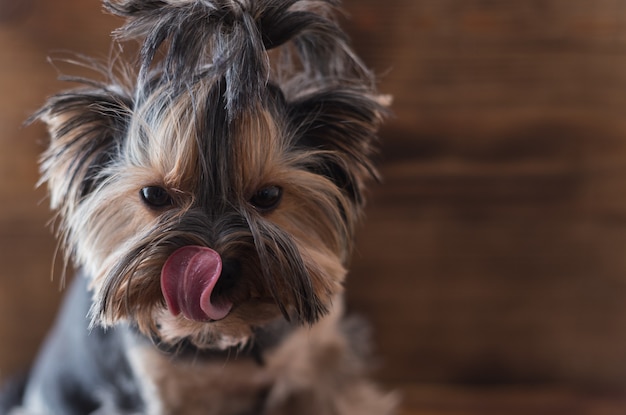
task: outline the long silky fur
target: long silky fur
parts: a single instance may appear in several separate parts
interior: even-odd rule
[[[252,99],[260,97],[270,77],[270,63],[266,52],[292,41],[299,61],[299,70],[309,79],[322,83],[331,80],[349,82],[357,78],[360,85],[365,81],[371,84],[373,77],[348,46],[346,37],[330,16],[336,2],[331,0],[314,1],[306,0],[273,0],[257,1],[251,0],[181,1],[105,0],[105,7],[111,12],[128,18],[128,23],[117,32],[120,38],[143,38],[139,86],[145,83],[156,56],[162,45],[167,42],[166,51],[157,66],[166,82],[187,82],[190,67],[200,71],[214,71],[224,74],[226,85],[226,104],[231,117],[244,105]]]
[[[128,323],[152,340],[173,346],[187,341],[199,349],[221,349],[253,343],[255,330],[282,317],[297,325],[332,324],[323,318],[337,315],[355,230],[365,202],[366,183],[378,176],[372,160],[376,150],[378,128],[387,111],[386,100],[376,93],[373,75],[354,54],[333,16],[338,2],[326,0],[104,0],[105,9],[128,20],[116,33],[118,40],[136,39],[142,42],[137,70],[108,68],[89,60],[104,80],[75,79],[85,86],[54,95],[33,118],[47,123],[51,141],[41,160],[42,183],[48,184],[52,208],[58,212],[59,239],[68,257],[89,276],[93,300],[90,314],[92,327]],[[223,295],[237,305],[226,319],[208,324],[169,314],[159,285],[162,266],[173,252],[186,245],[208,246],[220,253],[224,263],[238,263],[240,276],[235,287],[223,287]],[[256,191],[272,184],[284,189],[280,204],[269,213],[256,209],[250,202]],[[139,193],[146,186],[161,186],[171,196],[171,205],[159,210],[144,204]]]

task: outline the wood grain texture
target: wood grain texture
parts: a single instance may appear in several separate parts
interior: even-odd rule
[[[546,1],[542,2],[438,1],[396,2],[383,9],[378,2],[350,2],[358,51],[383,74],[381,89],[394,95],[396,116],[383,132],[383,183],[374,190],[367,222],[362,231],[348,292],[354,308],[367,311],[376,325],[386,378],[425,381],[491,383],[554,381],[623,383],[626,379],[624,287],[625,207],[625,125],[626,3],[611,1]]]
[[[463,384],[505,384],[555,382],[618,387],[626,385],[626,60],[626,2],[613,0],[559,0],[503,2],[479,0],[344,0],[349,16],[344,20],[358,51],[381,75],[380,91],[394,95],[394,116],[382,131],[381,170],[385,181],[374,187],[348,283],[349,307],[372,320],[380,358],[378,376],[389,383],[432,382]],[[41,190],[33,190],[37,179],[36,159],[44,136],[41,126],[22,128],[21,123],[49,94],[63,87],[45,58],[51,50],[66,49],[93,55],[107,55],[110,31],[120,21],[101,14],[98,1],[60,0],[54,2],[34,1],[28,10],[0,23],[0,46],[6,55],[0,68],[0,128],[0,336],[0,377],[28,364],[52,319],[59,300],[58,281],[50,282],[50,270],[55,244],[45,223],[50,216]],[[410,401],[434,414],[496,413],[429,409],[427,402]]]
[[[622,395],[611,392],[604,392],[584,391],[558,387],[545,388],[529,387],[471,388],[466,387],[418,386],[413,385],[406,388],[406,400],[404,409],[399,415],[535,415],[614,415],[623,414],[626,407],[626,401]]]

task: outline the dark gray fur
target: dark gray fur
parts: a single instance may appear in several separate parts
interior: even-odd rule
[[[28,378],[15,380],[14,384],[8,384],[0,397],[0,415],[11,414],[11,409],[33,400],[44,401],[47,409],[46,415],[135,415],[144,413],[144,404],[138,381],[129,364],[126,352],[132,344],[153,342],[154,346],[174,359],[192,359],[196,361],[231,358],[236,355],[240,359],[251,359],[263,366],[263,352],[276,346],[284,336],[288,335],[294,326],[280,321],[257,331],[254,346],[241,350],[237,349],[218,351],[200,350],[188,344],[179,344],[172,347],[158,344],[158,339],[147,339],[130,326],[122,324],[105,330],[99,327],[89,328],[88,312],[91,305],[91,296],[88,291],[88,281],[82,274],[78,274],[69,289],[55,324],[29,374]],[[261,415],[263,404],[261,399],[250,414],[241,415]]]
[[[295,0],[246,0],[239,2],[227,0],[211,0],[190,2],[182,5],[172,5],[160,0],[127,0],[123,1],[105,0],[105,7],[111,12],[128,18],[128,23],[117,32],[120,38],[143,38],[141,53],[141,67],[138,79],[138,94],[147,82],[151,70],[158,70],[165,82],[178,82],[182,84],[193,82],[190,76],[202,76],[205,71],[223,74],[226,86],[225,93],[226,107],[231,119],[245,106],[262,97],[270,75],[270,67],[266,57],[266,51],[282,45],[292,40],[299,61],[287,63],[288,71],[294,65],[300,65],[304,78],[318,81],[329,80],[362,84],[364,80],[372,82],[372,77],[348,46],[346,37],[331,17],[308,11],[292,11],[288,8],[301,1]],[[336,6],[338,2],[331,0],[322,0],[328,8]],[[165,49],[162,59],[155,59],[160,49]]]
[[[53,414],[66,415],[106,414],[108,410],[116,410],[108,415],[141,413],[143,406],[135,380],[125,356],[125,348],[131,334],[124,325],[105,331],[100,328],[88,329],[89,320],[87,316],[91,303],[90,296],[87,290],[87,280],[80,274],[71,285],[58,319],[31,371],[29,381],[26,387],[23,399],[27,402],[31,399],[45,400],[47,406]]]

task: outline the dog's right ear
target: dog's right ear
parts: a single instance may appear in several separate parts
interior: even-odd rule
[[[107,178],[104,170],[115,158],[128,129],[133,103],[131,95],[120,86],[88,81],[88,86],[58,94],[49,99],[44,107],[34,114],[30,121],[40,120],[47,124],[50,137],[49,145],[40,160],[41,179],[39,184],[47,182],[49,190],[51,208],[58,210],[66,219],[79,202]]]

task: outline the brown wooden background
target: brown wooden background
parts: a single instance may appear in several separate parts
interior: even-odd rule
[[[395,116],[383,130],[382,170],[385,180],[373,190],[366,223],[362,226],[348,286],[350,307],[373,321],[380,359],[378,377],[407,391],[407,407],[430,414],[480,413],[615,414],[626,412],[626,356],[626,0],[344,0],[349,17],[346,23],[359,53],[381,74],[380,90],[394,95]],[[98,0],[0,0],[0,341],[0,379],[28,364],[51,322],[60,297],[57,281],[49,281],[55,244],[45,224],[50,217],[42,190],[34,190],[37,179],[36,159],[44,136],[42,126],[22,128],[21,123],[48,95],[63,87],[45,57],[52,51],[64,49],[100,56],[109,53],[109,31],[121,22],[101,14]],[[495,393],[477,391],[474,385],[499,385]]]

